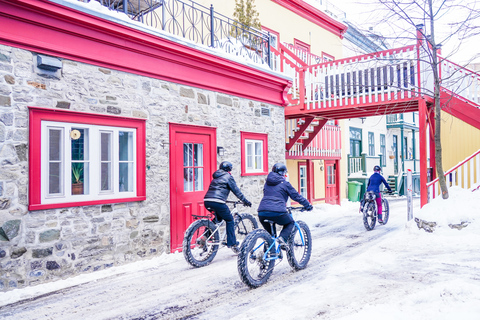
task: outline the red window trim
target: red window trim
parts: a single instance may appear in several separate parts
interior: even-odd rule
[[[305,51],[310,53],[311,52],[311,48],[310,44],[308,44],[295,38],[294,41],[294,46],[295,46]]]
[[[146,119],[142,119],[89,113],[66,110],[53,109],[34,107],[29,107],[29,203],[28,210],[38,210],[60,208],[78,206],[97,205],[115,203],[142,201],[146,199],[146,136]],[[41,145],[42,141],[41,132],[41,121],[48,121],[77,123],[106,126],[111,126],[132,128],[136,129],[137,162],[136,173],[137,180],[136,183],[137,197],[95,200],[49,204],[41,204]]]
[[[259,133],[245,132],[241,131],[241,176],[268,175],[268,134]],[[263,171],[259,172],[247,173],[246,170],[246,163],[245,158],[246,160],[245,140],[263,140]]]
[[[324,61],[325,57],[330,58],[328,59],[332,59],[333,62],[335,59],[335,57],[327,53],[323,52],[322,53],[322,62],[326,62],[327,61]]]

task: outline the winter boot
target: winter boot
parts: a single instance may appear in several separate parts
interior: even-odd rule
[[[379,223],[383,223],[382,216],[382,214],[378,214],[378,221]]]

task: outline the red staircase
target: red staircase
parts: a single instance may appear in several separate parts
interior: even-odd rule
[[[426,170],[427,166],[427,130],[431,130],[429,144],[433,144],[434,123],[433,118],[433,76],[424,62],[426,57],[426,51],[421,40],[415,45],[408,46],[329,62],[310,64],[319,61],[319,57],[294,48],[290,45],[281,44],[278,50],[272,48],[276,67],[280,71],[292,77],[293,82],[287,96],[290,103],[285,110],[287,143],[286,148],[288,158],[298,158],[321,153],[324,147],[336,160],[341,157],[340,130],[337,137],[333,126],[325,125],[333,120],[403,113],[418,111],[420,118],[420,160],[422,205],[427,202]],[[442,110],[480,129],[480,75],[457,65],[445,59],[440,59],[441,95]],[[434,148],[430,146],[430,166],[434,167]]]

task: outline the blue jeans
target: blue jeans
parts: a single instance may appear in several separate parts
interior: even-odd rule
[[[215,212],[216,219],[220,222],[225,219],[226,224],[227,242],[227,246],[230,247],[237,244],[234,228],[234,220],[229,208],[225,203],[220,203],[208,201],[205,201],[204,204],[207,210]]]
[[[273,230],[276,234],[276,228],[275,224],[281,225],[283,226],[280,236],[287,242],[291,234],[295,224],[293,219],[291,215],[286,212],[285,213],[277,212],[262,211],[258,213],[259,219],[261,223],[265,230],[271,234],[272,232],[271,228],[269,223],[265,222],[265,220],[275,221],[273,228],[275,229]]]

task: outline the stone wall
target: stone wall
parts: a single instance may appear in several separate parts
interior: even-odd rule
[[[254,205],[248,211],[255,213],[261,197],[265,176],[240,177],[240,131],[269,133],[269,167],[278,161],[284,160],[284,114],[283,107],[265,104],[236,97],[67,60],[61,60],[62,66],[59,71],[46,71],[36,68],[37,53],[0,45],[0,292],[68,277],[81,273],[91,272],[169,252],[170,231],[169,160],[169,122],[213,127],[217,128],[217,145],[225,147],[225,155],[216,160],[230,160],[234,165],[233,175],[246,196]],[[147,119],[146,156],[146,169],[147,201],[48,210],[28,211],[28,106],[66,109]]]

